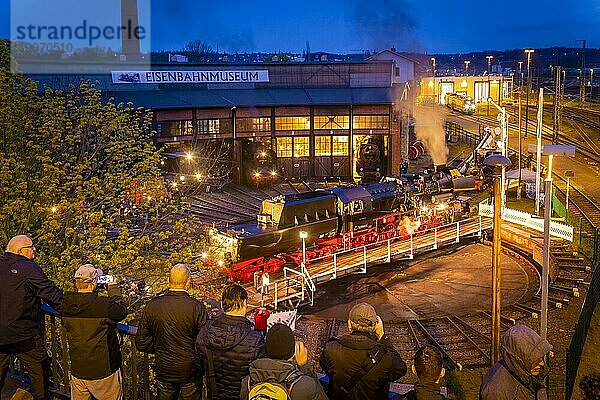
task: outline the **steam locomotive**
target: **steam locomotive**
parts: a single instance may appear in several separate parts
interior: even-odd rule
[[[269,185],[275,182],[280,178],[277,169],[277,160],[275,151],[262,142],[258,141],[242,140],[242,165],[244,183],[254,186]]]
[[[445,102],[447,107],[453,110],[466,114],[471,114],[475,113],[476,106],[472,98],[468,96],[461,95],[456,93],[448,93],[445,97]]]
[[[211,243],[225,248],[228,257],[237,262],[226,272],[232,277],[236,271],[244,271],[246,280],[249,266],[255,270],[265,271],[263,263],[274,263],[281,267],[286,261],[280,254],[288,254],[293,258],[301,244],[301,231],[307,243],[317,243],[318,254],[330,252],[342,245],[353,247],[375,242],[382,238],[407,237],[411,229],[415,230],[444,222],[440,219],[423,221],[429,217],[417,216],[417,211],[424,205],[435,203],[432,198],[442,196],[453,198],[452,192],[462,190],[475,190],[475,177],[453,176],[451,171],[439,170],[426,175],[405,174],[398,178],[386,178],[379,182],[360,185],[352,184],[291,195],[284,195],[263,201],[256,221],[251,221],[224,228],[211,228],[210,239]],[[454,209],[446,217],[454,219]],[[279,255],[266,262],[265,257]]]
[[[356,152],[356,172],[361,178],[361,183],[375,182],[379,180],[384,173],[385,169],[385,155],[383,138],[372,136],[367,136],[358,144]]]

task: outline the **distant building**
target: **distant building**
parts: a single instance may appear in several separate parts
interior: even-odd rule
[[[403,83],[410,82],[415,80],[415,65],[416,61],[400,53],[396,52],[394,48],[388,50],[387,49],[379,52],[368,58],[373,61],[388,60],[393,61],[394,65],[393,79],[394,83]]]
[[[169,147],[170,152],[185,151],[198,146],[212,146],[221,142],[231,149],[229,163],[234,166],[234,181],[242,181],[243,171],[248,170],[246,150],[260,144],[276,154],[277,174],[284,178],[320,179],[324,178],[359,179],[363,168],[373,169],[373,176],[400,175],[400,162],[407,157],[408,144],[405,114],[410,107],[409,84],[397,84],[395,70],[398,64],[392,60],[375,60],[366,62],[271,63],[253,64],[167,64],[153,65],[150,70],[128,66],[126,71],[106,71],[106,75],[89,75],[82,78],[98,81],[97,87],[117,102],[132,102],[134,107],[142,107],[153,110],[156,144]],[[81,76],[40,75],[31,77],[47,84],[79,80]],[[407,68],[408,60],[402,60],[402,68]],[[359,160],[363,160],[363,165],[358,167]]]
[[[419,83],[419,92],[418,101],[422,103],[433,102],[440,104],[445,104],[445,96],[449,93],[456,93],[471,97],[476,104],[481,103],[487,103],[490,96],[497,104],[501,104],[512,97],[513,87],[513,78],[500,75],[487,75],[483,76],[439,76],[422,78]]]

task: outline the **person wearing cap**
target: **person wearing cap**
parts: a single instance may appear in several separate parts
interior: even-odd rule
[[[240,400],[248,400],[250,391],[262,383],[267,382],[276,383],[286,390],[290,400],[327,400],[327,397],[320,383],[316,378],[312,367],[308,362],[308,353],[302,341],[296,341],[293,332],[289,326],[281,323],[276,323],[267,332],[265,346],[267,357],[257,359],[250,364],[249,373],[242,382]]]
[[[552,345],[529,327],[522,325],[511,326],[502,336],[500,346],[501,359],[492,366],[484,377],[480,390],[480,400],[500,399],[533,400],[547,400],[548,396],[544,381],[549,371],[545,366],[544,358],[552,349]]]
[[[71,364],[71,400],[87,400],[93,398],[100,400],[119,400],[123,398],[121,367],[122,363],[122,358],[116,324],[127,316],[128,312],[119,288],[115,282],[108,282],[108,296],[99,296],[96,291],[98,277],[103,275],[102,271],[91,264],[86,264],[79,267],[75,273],[75,279],[76,293],[70,292],[65,293],[61,315],[64,328],[65,326]]]
[[[155,354],[155,364],[156,384],[159,400],[199,400],[201,395],[203,370],[199,364],[195,362],[195,340],[201,328],[207,320],[207,312],[202,301],[195,299],[187,291],[191,286],[192,281],[191,272],[185,264],[177,264],[171,268],[168,279],[169,288],[163,295],[155,297],[147,303],[140,321],[136,338],[136,347],[143,352]]]
[[[35,254],[35,246],[30,238],[24,235],[14,237],[9,241],[4,254],[0,259],[0,393],[3,388],[11,356],[15,356],[25,368],[30,378],[32,396],[36,399],[48,399],[49,361],[44,342],[43,317],[41,306],[42,301],[56,309],[60,309],[63,296],[62,291],[50,281],[34,260]]]
[[[323,370],[329,378],[329,398],[355,400],[387,399],[390,383],[400,378],[406,374],[407,368],[400,355],[384,333],[383,323],[373,307],[367,303],[359,303],[350,310],[348,322],[348,328],[350,333],[338,338],[333,338],[326,344],[319,361]]]

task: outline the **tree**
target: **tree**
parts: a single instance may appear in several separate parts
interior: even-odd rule
[[[200,238],[202,227],[193,217],[184,213],[172,193],[165,187],[160,170],[161,156],[153,144],[150,128],[151,114],[146,110],[103,99],[102,93],[89,80],[65,90],[46,88],[40,89],[35,81],[10,72],[9,41],[0,41],[0,242],[5,244],[15,234],[29,234],[38,248],[36,260],[45,271],[62,286],[66,288],[77,266],[88,262],[114,274],[146,279],[150,283],[165,284],[165,272],[176,262],[185,262],[208,278],[215,277],[216,267],[201,262],[204,243]]]
[[[183,50],[187,55],[190,61],[195,62],[200,62],[207,61],[210,55],[214,55],[215,53],[212,48],[209,44],[201,40],[195,40],[185,43]]]

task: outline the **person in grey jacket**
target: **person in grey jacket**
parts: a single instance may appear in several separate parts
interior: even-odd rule
[[[302,342],[296,342],[292,330],[286,325],[277,322],[269,330],[266,337],[266,348],[267,358],[261,358],[254,361],[250,364],[249,373],[242,381],[240,399],[247,400],[252,389],[264,382],[276,383],[287,390],[289,400],[327,400],[327,397],[320,383],[316,378],[312,367],[308,362],[307,350]]]
[[[516,325],[506,330],[501,339],[501,358],[487,373],[480,388],[480,400],[547,400],[548,397],[544,382],[548,372],[543,361],[543,357],[552,350],[552,346],[529,327],[522,325]]]

